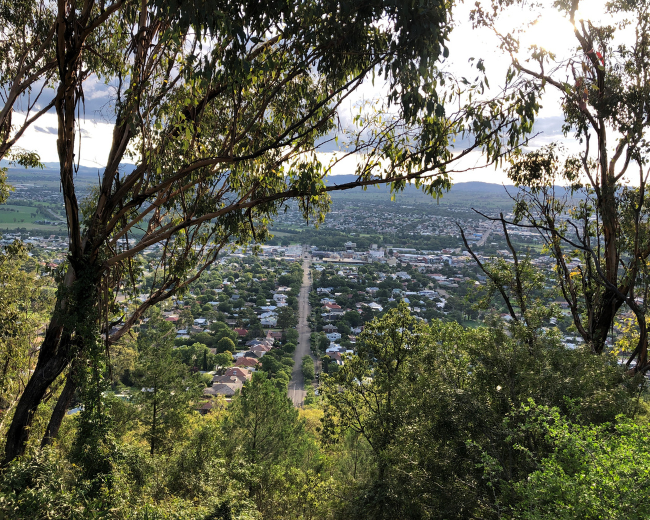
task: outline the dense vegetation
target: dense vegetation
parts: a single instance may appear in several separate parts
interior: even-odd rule
[[[217,406],[205,416],[194,412],[199,380],[174,358],[163,325],[138,337],[138,363],[134,375],[148,391],[128,401],[105,398],[105,434],[99,451],[81,450],[88,426],[83,413],[67,418],[53,447],[40,451],[36,446],[5,470],[0,486],[1,510],[11,518],[114,518],[118,519],[191,518],[216,519],[245,518],[544,518],[554,514],[564,518],[623,517],[626,506],[643,515],[643,499],[631,490],[648,486],[650,463],[638,454],[647,452],[645,395],[639,392],[638,379],[626,378],[613,358],[564,348],[554,336],[537,330],[533,343],[521,340],[529,333],[518,326],[496,322],[487,327],[466,330],[456,324],[435,321],[428,325],[412,317],[403,305],[370,323],[359,339],[354,355],[336,372],[322,376],[321,399],[299,411],[286,397],[286,386],[280,388],[263,373],[256,374],[230,406]],[[278,356],[263,357],[265,363],[282,365],[281,349]],[[302,365],[306,376],[313,374],[311,361]],[[594,482],[608,493],[592,492]]]

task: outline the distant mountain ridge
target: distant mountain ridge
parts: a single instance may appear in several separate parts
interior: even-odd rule
[[[477,181],[453,183],[451,191],[443,194],[443,200],[456,195],[466,197],[473,196],[508,197],[506,190],[513,195],[518,189],[513,185],[507,185]],[[21,177],[26,174],[30,174],[34,176],[42,176],[49,180],[58,180],[59,170],[59,164],[55,162],[46,162],[43,169],[33,168],[25,168],[13,166],[4,160],[0,162],[0,166],[8,168],[10,183],[12,176]],[[376,186],[370,186],[364,191],[363,186],[344,191],[331,193],[333,197],[350,196],[355,197],[361,193],[366,197],[370,199],[378,198],[383,200],[389,198],[390,192],[387,185],[380,185]],[[98,167],[79,166],[76,175],[83,184],[96,184],[104,168]],[[329,176],[325,181],[327,185],[340,185],[356,181],[357,176],[349,174]],[[412,185],[408,185],[401,195],[403,201],[404,196],[428,197]],[[123,171],[128,173],[137,167],[133,164],[125,163],[120,166]],[[563,195],[563,188],[558,187],[558,195]]]
[[[58,175],[60,170],[59,162],[47,162],[43,163],[44,168],[25,168],[18,166],[10,165],[8,161],[2,160],[0,162],[0,166],[8,169],[9,173],[25,173],[27,172],[35,174],[53,175]],[[91,177],[97,180],[97,175],[102,173],[103,167],[97,166],[98,167],[79,166],[77,170],[77,175],[81,177]],[[128,163],[122,163],[121,168],[125,171],[131,171],[135,169],[135,165]]]
[[[504,194],[504,188],[511,190],[516,189],[514,185],[505,185],[500,184],[476,181],[471,181],[469,182],[465,182],[453,183],[452,190],[456,191],[489,193],[494,194]],[[326,180],[326,184],[330,185],[334,184],[338,185],[353,182],[358,178],[354,175],[347,174],[328,177]],[[406,191],[411,190],[418,191],[414,185],[407,185]],[[380,189],[382,188],[387,189],[387,185],[380,185]],[[363,188],[354,188],[360,190]]]
[[[452,189],[455,191],[487,193],[494,194],[503,194],[504,190],[504,185],[494,183],[473,181],[474,182],[463,182],[454,184]],[[34,174],[55,175],[59,175],[59,163],[55,162],[44,162],[44,169],[32,168],[24,168],[10,165],[6,160],[0,161],[0,166],[8,168],[9,173],[22,173],[29,172]],[[76,175],[83,177],[90,177],[97,180],[97,175],[102,173],[103,167],[97,166],[98,167],[79,166]],[[345,174],[332,176],[326,179],[326,184],[330,185],[335,184],[343,184],[353,182],[358,178],[355,175]],[[135,168],[135,164],[125,163],[120,166],[125,171],[131,171]],[[416,191],[415,186],[407,186],[406,191]],[[506,185],[505,188],[510,189],[514,189],[514,185]],[[351,191],[363,191],[363,188],[357,188]],[[387,186],[380,186],[380,189],[387,189]]]

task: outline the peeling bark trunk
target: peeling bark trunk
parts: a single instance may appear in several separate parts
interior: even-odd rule
[[[35,413],[47,390],[68,365],[70,360],[69,355],[70,346],[68,337],[61,339],[62,327],[51,327],[48,331],[41,347],[41,352],[35,369],[17,405],[11,425],[7,433],[5,449],[5,456],[3,464],[7,464],[24,453],[29,436],[30,427]]]
[[[41,447],[45,447],[51,444],[58,434],[62,421],[75,393],[77,386],[74,375],[74,370],[71,370],[68,375],[66,383],[62,392],[53,411],[41,444]]]
[[[600,307],[597,311],[593,322],[590,329],[592,348],[594,352],[599,354],[604,351],[607,336],[614,322],[615,317],[618,311],[624,302],[619,298],[610,290],[606,290],[602,297],[602,302]]]

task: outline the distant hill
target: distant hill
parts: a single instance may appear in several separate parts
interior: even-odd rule
[[[518,190],[512,185],[504,185],[485,182],[462,182],[454,184],[449,192],[443,194],[442,198],[438,201],[423,193],[412,185],[408,185],[402,193],[397,194],[396,199],[399,203],[432,203],[442,205],[464,205],[468,208],[478,204],[483,207],[502,208],[512,208],[512,201],[505,190],[513,194]],[[59,163],[51,162],[44,163],[44,169],[28,169],[12,166],[5,161],[1,161],[0,165],[8,168],[9,183],[36,183],[50,189],[59,189]],[[351,200],[368,203],[377,202],[389,202],[391,198],[390,188],[386,185],[364,187],[360,187],[344,191],[330,193],[334,201],[342,201]],[[80,166],[76,172],[76,179],[80,187],[90,187],[97,184],[102,171],[100,167]],[[339,185],[356,181],[356,175],[338,175],[329,177],[325,182],[329,185]],[[132,164],[124,164],[120,167],[126,172],[131,172],[136,166]]]
[[[43,186],[47,188],[58,188],[60,181],[60,172],[59,163],[55,162],[49,162],[43,163],[44,168],[25,168],[13,166],[4,160],[0,162],[0,166],[7,168],[7,174],[10,183],[35,183]],[[78,186],[83,188],[98,184],[98,180],[104,168],[99,167],[95,167],[79,166],[75,176]],[[129,164],[123,164],[121,167],[124,171],[129,172],[135,168],[135,165]]]
[[[395,200],[399,203],[435,204],[440,205],[463,206],[468,209],[478,204],[482,207],[495,209],[500,208],[506,209],[512,207],[512,201],[505,189],[514,195],[516,188],[512,185],[507,186],[482,182],[467,182],[454,184],[449,192],[443,193],[441,200],[436,200],[417,189],[412,185],[407,186],[403,192],[397,194]],[[389,202],[391,197],[390,188],[386,185],[371,186],[366,189],[360,188],[339,192],[331,192],[332,201],[363,201],[368,203],[377,202]],[[331,176],[327,181],[328,185],[338,185],[355,181],[356,177],[352,175]]]
[[[478,182],[463,182],[454,184],[454,190],[459,191],[468,191],[485,192],[486,189],[491,193],[498,194],[504,192],[504,186],[500,184],[482,182]],[[357,177],[354,175],[338,175],[329,177],[326,181],[327,184],[343,184],[355,181]],[[417,191],[414,186],[408,186],[407,190]],[[507,185],[506,188],[510,189],[514,189],[514,185]],[[387,189],[386,184],[381,187]],[[362,188],[357,188],[358,190],[362,190]]]

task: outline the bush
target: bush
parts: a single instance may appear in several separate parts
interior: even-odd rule
[[[291,342],[287,342],[282,348],[282,349],[285,353],[292,354],[294,353],[296,348],[296,344]]]
[[[288,329],[284,331],[283,336],[283,340],[287,343],[293,343],[297,344],[299,337],[299,333],[294,329]]]
[[[314,379],[315,375],[314,362],[312,358],[307,355],[302,358],[302,362],[301,366],[302,372],[306,383],[308,379],[310,382]]]
[[[217,342],[216,347],[218,353],[222,353],[228,351],[233,352],[236,350],[234,341],[227,337],[223,337]]]
[[[513,518],[524,520],[534,520],[540,518],[602,518],[617,519],[650,517],[650,506],[641,490],[650,487],[650,470],[647,426],[637,424],[621,416],[616,424],[586,425],[575,424],[559,413],[558,409],[534,405],[531,401],[527,406],[523,406],[519,412],[528,416],[526,423],[522,426],[522,432],[537,431],[552,442],[552,452],[546,457],[538,461],[535,453],[529,452],[531,459],[537,461],[537,469],[526,479],[513,485],[516,497]]]

